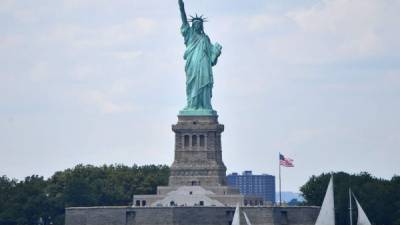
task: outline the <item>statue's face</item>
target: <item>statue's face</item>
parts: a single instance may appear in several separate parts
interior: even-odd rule
[[[194,21],[192,24],[192,26],[197,33],[203,33],[203,23],[200,21]]]

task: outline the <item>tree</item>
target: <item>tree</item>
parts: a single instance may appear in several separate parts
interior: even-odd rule
[[[392,186],[390,191],[390,195],[393,199],[393,204],[390,206],[395,210],[392,216],[391,215],[391,220],[395,222],[392,223],[395,225],[400,225],[400,176],[394,176],[391,180]]]
[[[11,213],[7,210],[8,206],[7,202],[10,202],[11,197],[13,194],[13,190],[16,185],[16,181],[15,180],[11,180],[5,176],[1,176],[3,177],[0,177],[0,224],[8,225],[12,225],[13,223]]]
[[[365,172],[351,175],[343,172],[338,172],[333,174],[334,180],[335,207],[336,219],[336,224],[349,225],[349,212],[348,207],[349,203],[348,194],[348,188],[351,188],[358,200],[362,205],[372,223],[378,224],[395,225],[400,225],[398,218],[400,218],[399,203],[400,187],[398,183],[398,177],[393,177],[391,181],[376,178]],[[312,176],[300,189],[305,199],[305,205],[321,205],[324,197],[331,174],[322,174],[318,176]],[[352,214],[356,216],[356,212]]]
[[[34,175],[26,178],[22,181],[18,182],[14,180],[11,181],[4,177],[2,178],[3,185],[8,181],[8,185],[4,186],[8,187],[8,191],[6,188],[6,195],[1,198],[5,197],[6,201],[1,204],[3,204],[1,212],[0,217],[1,224],[17,225],[22,224],[33,225],[38,223],[39,217],[48,218],[48,214],[47,214],[49,206],[47,201],[47,197],[45,191],[46,186],[46,182],[43,177]]]
[[[104,206],[127,205],[131,204],[133,194],[155,194],[157,186],[168,184],[169,170],[168,166],[157,166],[153,165],[143,166],[135,166],[130,167],[122,165],[106,165],[98,167],[89,165],[79,165],[74,168],[59,172],[56,172],[53,176],[46,180],[42,177],[34,175],[26,178],[22,181],[12,180],[4,176],[0,178],[0,225],[36,225],[40,221],[45,225],[51,224],[60,225],[64,224],[64,215],[66,207],[82,206]]]

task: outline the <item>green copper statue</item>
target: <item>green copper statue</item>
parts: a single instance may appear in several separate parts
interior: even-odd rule
[[[180,113],[180,115],[216,115],[216,111],[212,109],[211,103],[213,83],[213,76],[212,67],[217,64],[217,60],[221,53],[222,46],[217,43],[215,45],[211,44],[209,37],[204,33],[203,24],[207,20],[201,16],[192,17],[188,22],[188,20],[185,12],[183,0],[179,0],[179,4],[182,22],[181,31],[184,38],[184,42],[186,46],[186,50],[184,54],[184,58],[186,62],[185,70],[186,74],[186,85],[187,105]],[[191,27],[189,24],[191,21]]]

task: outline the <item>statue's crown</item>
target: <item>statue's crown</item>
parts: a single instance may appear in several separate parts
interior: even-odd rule
[[[202,16],[204,15],[198,16],[197,13],[195,17],[191,16],[190,15],[191,19],[190,17],[189,22],[193,22],[192,23],[196,21],[199,21],[203,23],[205,22],[209,22],[206,20],[208,19]]]

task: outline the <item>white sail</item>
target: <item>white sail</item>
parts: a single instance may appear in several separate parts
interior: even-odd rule
[[[358,214],[358,218],[357,225],[371,225],[370,221],[369,220],[362,208],[356,197],[355,197],[353,193],[353,196],[356,202],[357,206]]]
[[[335,221],[334,202],[333,181],[333,176],[331,176],[329,184],[323,201],[318,217],[316,221],[315,225],[335,225]]]
[[[232,223],[232,225],[240,225],[240,213],[239,204],[237,204],[234,215]]]
[[[246,222],[247,225],[252,225],[246,213],[244,212],[243,212]]]

